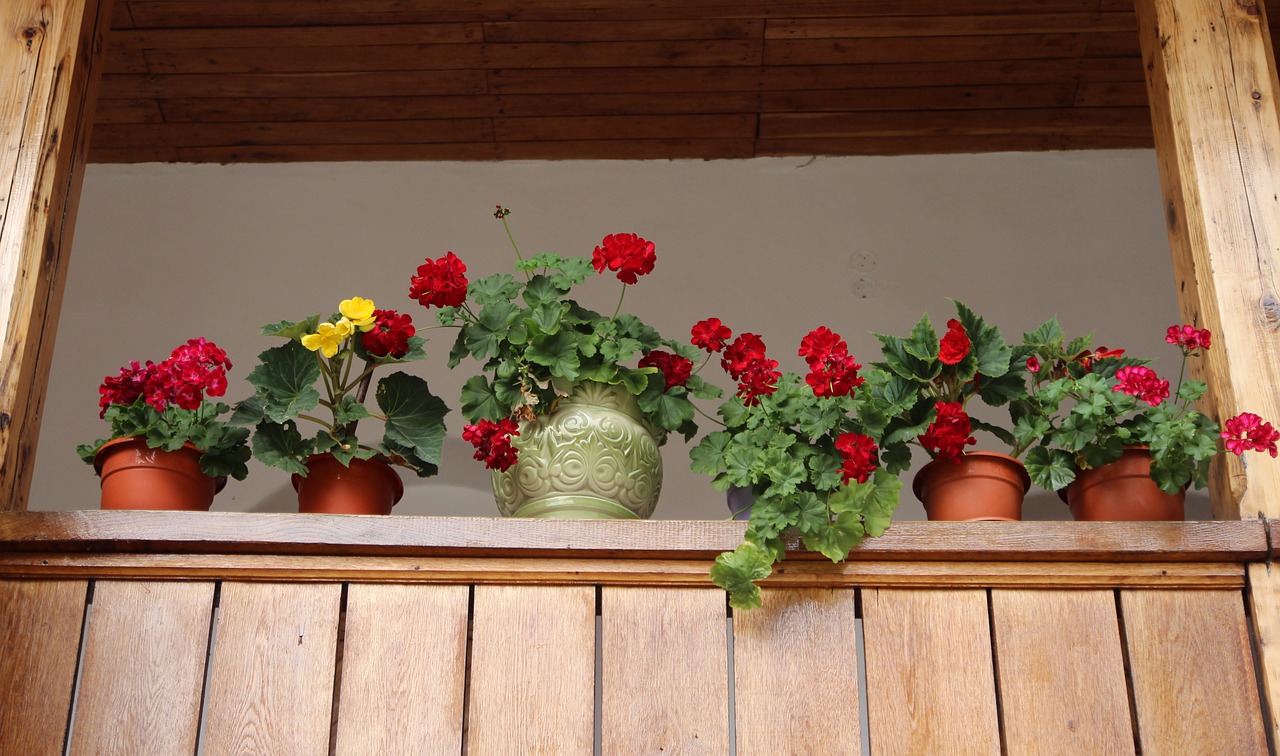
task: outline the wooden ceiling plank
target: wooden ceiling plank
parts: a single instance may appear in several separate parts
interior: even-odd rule
[[[187,147],[238,145],[373,144],[398,142],[415,143],[456,143],[493,141],[494,136],[491,118],[472,119],[445,119],[379,122],[373,121],[347,121],[320,123],[193,124],[177,123],[130,125],[103,125],[99,131],[101,146],[111,148],[156,146]]]
[[[837,90],[770,91],[762,94],[760,108],[761,113],[787,113],[832,111],[985,109],[996,108],[1058,108],[1072,106],[1076,91],[1076,84],[1058,82],[1045,84],[937,87],[889,87]]]
[[[218,162],[227,163],[250,162],[448,160],[461,161],[477,160],[644,159],[740,159],[754,156],[753,141],[749,139],[631,139],[553,142],[448,144],[308,145],[237,146],[182,148],[177,149],[178,159],[185,162]]]
[[[732,114],[726,115],[664,116],[553,117],[539,118],[493,118],[494,136],[498,142],[573,141],[628,139],[705,138],[749,138],[755,135],[757,117],[753,114]]]
[[[156,100],[139,98],[128,99],[99,99],[94,110],[94,121],[96,125],[109,124],[129,124],[160,123],[165,120]]]
[[[954,61],[1065,58],[1081,57],[1085,49],[1087,34],[1030,34],[995,38],[983,36],[874,38],[854,40],[806,39],[766,39],[764,65],[838,65]]]
[[[758,139],[756,153],[760,157],[803,156],[821,155],[830,156],[884,156],[1057,150],[1132,149],[1151,148],[1152,137],[1097,135],[1025,135],[1013,134],[985,135],[948,135],[938,136],[774,139]]]
[[[229,48],[359,46],[419,44],[463,44],[483,41],[483,33],[481,23],[426,23],[422,24],[394,24],[331,26],[130,29],[113,30],[110,39],[112,46],[127,49],[174,49]]]
[[[1037,14],[1018,12],[1001,15],[941,15],[925,17],[913,16],[820,18],[785,18],[767,20],[765,39],[808,39],[993,35],[1009,35],[1122,31],[1137,35],[1136,19],[1131,9],[1127,12],[1108,13]]]
[[[1074,103],[1075,107],[1112,107],[1119,106],[1146,107],[1149,102],[1144,82],[1082,82],[1077,91]]]
[[[418,96],[484,94],[487,88],[485,72],[477,70],[450,70],[425,73],[417,71],[252,74],[134,75],[103,76],[102,97],[120,98],[137,97],[171,98],[178,97],[210,97],[223,98],[375,96]]]
[[[656,19],[634,21],[624,24],[613,21],[531,21],[487,22],[483,24],[483,40],[490,43],[571,42],[633,41],[642,40],[758,40],[764,37],[765,20],[760,19]]]
[[[760,138],[821,138],[936,136],[951,134],[975,135],[986,134],[1054,135],[1064,133],[1083,134],[1134,135],[1150,133],[1150,120],[1145,108],[1128,108],[1052,109],[1046,108],[963,111],[886,111],[865,113],[787,114],[762,114],[760,121]]]

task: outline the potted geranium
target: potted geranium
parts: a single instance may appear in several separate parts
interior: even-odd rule
[[[101,478],[101,506],[105,509],[158,509],[207,510],[228,477],[244,480],[250,455],[247,429],[236,427],[221,419],[230,409],[225,403],[208,401],[206,397],[223,397],[227,387],[226,371],[232,367],[224,351],[202,337],[176,347],[168,358],[160,363],[133,361],[115,376],[107,376],[100,387],[100,416],[111,425],[110,437],[76,447],[83,461],[92,464]]]
[[[733,487],[750,491],[754,498],[743,543],[718,557],[710,575],[717,584],[729,591],[731,606],[744,609],[759,606],[762,598],[755,582],[771,574],[773,564],[785,558],[785,534],[796,532],[804,546],[839,563],[866,535],[879,536],[887,529],[899,499],[901,480],[882,467],[878,443],[888,418],[882,399],[868,389],[845,340],[826,327],[818,327],[802,339],[799,352],[810,368],[805,376],[777,371],[778,361],[767,358],[761,337],[745,332],[730,343],[732,332],[714,317],[692,327],[692,343],[711,354],[722,352],[721,365],[738,385],[735,395],[721,405],[718,412],[725,429],[707,434],[691,452],[692,470],[713,476],[712,486],[723,492]]]
[[[1090,336],[1067,342],[1057,321],[1053,320],[1023,337],[1022,355],[1026,360],[1028,392],[1010,406],[1017,442],[1032,445],[1025,459],[1034,484],[1062,493],[1077,519],[1152,520],[1182,519],[1185,488],[1206,486],[1211,457],[1225,450],[1240,455],[1247,450],[1265,451],[1276,457],[1279,431],[1253,413],[1243,413],[1226,421],[1224,430],[1193,406],[1208,391],[1205,382],[1185,379],[1187,360],[1210,349],[1211,332],[1188,325],[1169,326],[1165,339],[1182,353],[1178,382],[1173,386],[1149,367],[1149,361],[1124,356],[1124,350],[1092,349]],[[1113,502],[1107,492],[1118,490]]]
[[[466,380],[461,397],[465,439],[476,447],[474,456],[491,470],[498,507],[504,515],[528,517],[645,518],[653,512],[663,479],[659,447],[673,430],[688,438],[697,431],[690,394],[714,398],[717,390],[690,374],[694,349],[662,337],[658,331],[620,309],[628,287],[654,269],[656,245],[632,233],[606,235],[590,257],[546,253],[524,258],[516,244],[507,220],[510,210],[499,205],[493,216],[501,221],[514,250],[516,275],[499,273],[468,282],[466,264],[451,252],[437,259],[426,259],[411,279],[410,296],[426,307],[438,307],[440,324],[459,330],[448,360],[451,369],[469,357],[481,363],[482,372]],[[588,279],[611,271],[622,284],[617,307],[610,316],[589,310],[569,295]]]
[[[253,455],[265,464],[291,472],[301,512],[388,513],[403,493],[403,483],[392,466],[406,467],[422,478],[437,473],[445,431],[446,404],[430,393],[426,380],[399,370],[378,380],[374,394],[377,410],[365,406],[376,369],[425,359],[423,344],[409,315],[376,308],[372,300],[355,297],[340,302],[338,312],[325,321],[317,314],[299,322],[284,321],[263,327],[262,334],[281,337],[288,341],[259,354],[260,364],[247,376],[256,394],[237,405],[234,421],[255,426],[252,443]],[[376,443],[360,442],[356,433],[358,425],[369,418],[382,422],[384,436]],[[314,435],[302,435],[299,420],[317,429]]]
[[[972,416],[968,404],[976,397],[989,406],[999,407],[1025,392],[1022,370],[998,329],[987,323],[965,304],[955,301],[957,317],[948,320],[946,332],[939,338],[927,314],[918,321],[908,337],[875,334],[882,344],[882,360],[873,364],[881,372],[873,382],[891,417],[883,436],[885,464],[895,471],[909,466],[912,445],[923,449],[933,460],[917,473],[912,486],[931,520],[1020,520],[1022,500],[1030,484],[1027,472],[1017,457],[1022,451],[1007,430]],[[988,431],[1008,446],[1010,453],[967,449],[977,443],[974,431]]]

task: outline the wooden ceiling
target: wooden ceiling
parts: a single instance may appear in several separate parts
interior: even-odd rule
[[[787,155],[850,155],[1146,147],[1152,142],[1133,6],[1124,0],[946,0],[936,3],[871,0],[808,2],[795,0],[338,0],[116,0],[90,158],[98,162],[248,162],[252,161],[739,158]]]

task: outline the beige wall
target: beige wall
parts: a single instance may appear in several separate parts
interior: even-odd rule
[[[36,465],[31,509],[96,508],[96,477],[73,454],[74,445],[102,436],[106,426],[97,418],[97,384],[129,359],[160,359],[184,339],[203,335],[227,349],[233,362],[231,398],[250,393],[243,378],[273,340],[256,335],[261,324],[334,311],[338,300],[357,295],[412,313],[421,327],[435,320],[407,297],[408,278],[423,258],[455,251],[477,276],[510,270],[511,251],[491,209],[500,202],[514,210],[510,219],[523,251],[587,255],[605,233],[630,230],[657,242],[658,268],[628,292],[625,307],[676,339],[701,318],[717,315],[735,330],[760,332],[783,368],[800,369],[795,350],[801,336],[819,324],[844,334],[864,364],[876,353],[868,331],[906,332],[925,309],[941,322],[951,314],[947,296],[965,301],[1015,337],[1055,313],[1070,333],[1095,330],[1100,344],[1158,358],[1157,369],[1176,370],[1176,353],[1163,345],[1163,331],[1177,316],[1152,151],[1113,151],[925,157],[672,162],[355,163],[342,164],[90,166],[86,179]],[[493,515],[486,474],[460,439],[461,416],[451,413],[442,475],[428,481],[406,477],[407,493],[397,513]],[[666,447],[667,481],[657,518],[722,518],[723,504],[704,479],[688,471],[686,446],[677,439]],[[295,507],[286,474],[255,465],[247,482],[230,483],[214,504],[222,510],[287,511]],[[444,368],[452,333],[439,330],[428,347],[433,362],[414,366],[453,408],[469,370]],[[1065,506],[1042,494],[1029,502],[1029,516],[1066,518]],[[583,288],[584,299],[612,308],[616,286],[596,280]],[[900,517],[922,518],[920,506],[906,493]],[[714,364],[709,377],[728,386]]]

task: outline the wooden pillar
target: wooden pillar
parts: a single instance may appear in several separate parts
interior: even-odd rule
[[[112,0],[3,0],[0,4],[0,314],[5,318],[0,324],[0,511],[26,508],[41,415],[92,122],[105,33],[110,21]]]
[[[1280,89],[1263,4],[1257,0],[1136,0],[1147,87],[1150,99],[1166,219],[1183,319],[1213,331],[1214,344],[1200,374],[1210,385],[1206,408],[1221,421],[1245,410],[1280,423],[1280,205],[1280,123],[1277,104]],[[1221,519],[1280,516],[1280,461],[1252,452],[1242,459],[1223,454],[1213,472],[1214,514]],[[1280,742],[1280,574],[1277,561],[1250,564],[1248,592],[1262,674],[1264,700],[1270,711],[1274,742]]]
[[[1277,118],[1277,74],[1262,3],[1251,0],[1137,0],[1139,27],[1159,164],[1166,220],[1183,320],[1212,330],[1214,342],[1199,370],[1210,386],[1206,409],[1221,421],[1245,410],[1280,423],[1280,214],[1280,122]],[[1280,516],[1280,461],[1252,452],[1242,460],[1226,454],[1214,472],[1214,513],[1220,519]]]

